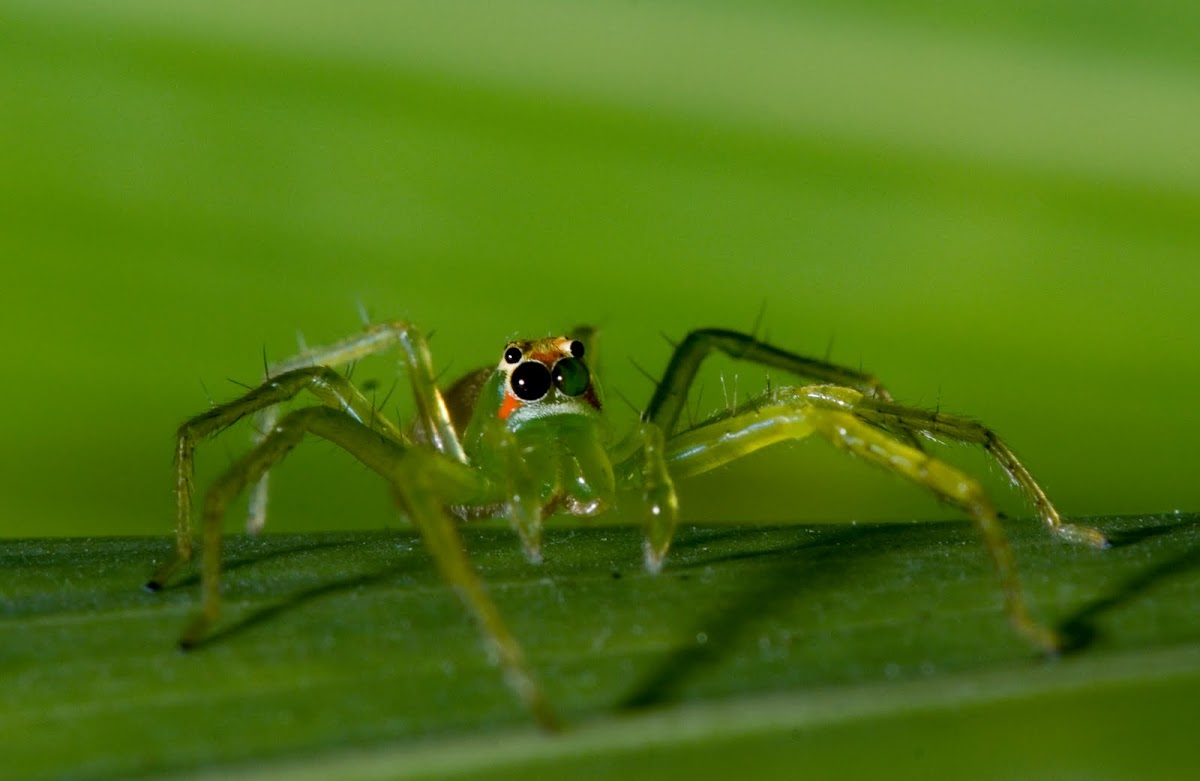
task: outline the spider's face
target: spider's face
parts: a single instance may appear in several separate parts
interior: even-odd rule
[[[523,420],[561,414],[594,414],[601,406],[589,371],[583,360],[585,347],[582,342],[566,337],[550,337],[542,339],[513,341],[506,346],[498,367],[504,375],[504,397],[498,412],[500,418],[516,424]]]

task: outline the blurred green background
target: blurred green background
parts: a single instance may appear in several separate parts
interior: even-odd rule
[[[506,338],[594,322],[603,328],[603,368],[616,425],[627,426],[653,389],[630,360],[658,375],[674,338],[699,325],[750,329],[762,307],[772,342],[875,371],[902,400],[976,415],[1005,434],[1069,516],[1200,508],[1196,298],[1200,269],[1200,5],[1180,2],[1018,2],[994,6],[859,2],[322,3],[142,2],[94,4],[0,2],[0,255],[5,269],[0,320],[6,353],[0,369],[0,535],[168,533],[172,523],[172,434],[177,423],[259,377],[263,353],[277,360],[295,351],[297,330],[314,344],[356,331],[360,303],[376,318],[409,318],[433,333],[435,360],[450,376],[495,359]],[[682,487],[684,521],[899,519],[955,516],[909,487],[812,442],[775,449]],[[329,445],[303,447],[276,475],[271,529],[296,530],[387,526],[396,522],[382,485]],[[698,409],[721,406],[721,376],[742,395],[762,388],[762,373],[714,360]],[[245,448],[246,430],[203,449],[200,472],[209,477]],[[390,386],[397,362],[392,357],[363,366],[356,376]],[[1021,509],[995,473],[989,478],[1010,514]]]

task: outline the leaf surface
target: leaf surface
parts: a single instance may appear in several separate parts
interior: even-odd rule
[[[860,774],[1026,777],[1070,773],[1093,778],[1179,777],[1200,694],[1200,519],[1190,514],[1094,520],[1118,543],[1107,552],[1076,548],[1050,539],[1029,521],[1009,524],[1027,590],[1038,614],[1068,632],[1077,647],[1057,660],[1040,659],[1008,627],[986,555],[968,523],[884,525],[683,528],[661,576],[641,572],[637,528],[569,525],[549,531],[545,565],[527,565],[510,531],[489,525],[465,529],[467,545],[553,701],[573,726],[561,737],[539,734],[486,659],[474,628],[410,531],[233,537],[226,542],[225,614],[211,642],[185,655],[173,643],[198,598],[194,574],[158,595],[138,587],[170,543],[164,537],[6,541],[0,549],[0,606],[5,638],[0,654],[0,753],[8,778],[96,778],[208,773],[225,778],[528,778],[544,772],[571,778],[653,777],[666,771],[711,779],[752,772],[755,779]]]

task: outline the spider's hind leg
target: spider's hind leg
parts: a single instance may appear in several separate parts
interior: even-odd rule
[[[1065,523],[1041,487],[1009,447],[995,432],[978,422],[966,417],[918,409],[876,399],[862,398],[853,405],[854,414],[866,421],[889,430],[899,428],[924,434],[937,439],[981,446],[1000,466],[1027,499],[1031,502],[1051,533],[1067,541],[1099,548],[1107,547],[1108,543],[1103,533],[1094,528]]]
[[[1006,611],[1014,627],[1039,648],[1053,653],[1063,645],[1057,633],[1031,616],[1017,574],[1014,559],[994,506],[977,479],[898,438],[892,431],[895,427],[966,441],[981,438],[991,443],[990,451],[1032,497],[1041,509],[1052,508],[1039,487],[999,439],[982,427],[972,428],[965,419],[927,413],[868,398],[857,390],[843,386],[822,385],[799,388],[780,388],[730,414],[668,439],[666,458],[673,477],[680,478],[708,471],[775,442],[796,440],[816,432],[838,447],[905,478],[968,513],[978,527],[997,572],[1005,598]],[[1055,531],[1063,536],[1094,543],[1104,538],[1099,532],[1081,527],[1066,527],[1055,513]]]
[[[943,500],[960,508],[974,520],[995,567],[1005,599],[1006,611],[1013,626],[1033,644],[1045,652],[1055,653],[1063,647],[1062,639],[1057,632],[1035,619],[1030,613],[1018,575],[1013,555],[994,505],[978,481],[959,469],[903,442],[872,424],[858,414],[824,406],[814,406],[807,415],[808,422],[816,432],[835,445],[924,487]]]

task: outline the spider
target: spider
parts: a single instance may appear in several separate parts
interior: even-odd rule
[[[531,563],[540,561],[543,522],[556,512],[591,517],[613,506],[619,485],[640,487],[644,531],[643,564],[651,574],[661,570],[679,517],[675,481],[711,470],[771,444],[817,434],[836,446],[907,479],[966,512],[977,526],[996,569],[1010,622],[1037,648],[1052,654],[1062,645],[1057,634],[1030,614],[996,510],[976,479],[925,452],[920,438],[978,444],[996,461],[1035,508],[1051,533],[1071,542],[1106,547],[1101,531],[1065,523],[1033,477],[995,432],[968,418],[899,405],[872,375],[777,348],[748,334],[719,329],[693,330],[676,348],[637,426],[625,438],[612,438],[605,423],[602,392],[587,363],[597,337],[593,328],[578,328],[573,335],[507,342],[496,365],[470,372],[443,391],[438,388],[426,339],[406,321],[369,325],[363,332],[329,346],[308,350],[269,369],[264,384],[184,422],[177,431],[176,552],[156,570],[146,588],[158,591],[192,555],[192,478],[195,443],[251,414],[257,417],[257,444],[210,486],[202,506],[201,608],[180,637],[183,649],[198,645],[218,617],[222,519],[230,502],[249,487],[248,532],[258,532],[265,521],[268,472],[307,435],[324,437],[385,478],[399,508],[418,529],[442,577],[460,593],[512,689],[541,725],[552,728],[558,723],[522,652],[469,560],[455,524],[479,517],[507,517]],[[680,415],[700,364],[712,352],[788,372],[815,384],[778,387],[698,425],[677,431]],[[415,399],[416,419],[407,431],[387,417],[336,368],[394,346],[400,349]],[[321,403],[279,416],[278,405],[307,390]]]

